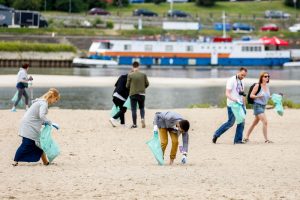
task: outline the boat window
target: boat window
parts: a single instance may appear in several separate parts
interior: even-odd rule
[[[131,45],[127,44],[124,45],[124,50],[131,50]]]
[[[111,43],[107,42],[101,42],[98,49],[111,49],[113,45]]]
[[[245,51],[246,50],[244,45],[243,47],[242,45],[242,51]]]
[[[193,52],[193,46],[189,45],[186,47],[186,51],[191,52]]]
[[[258,51],[262,51],[262,49],[260,45],[258,48]]]
[[[254,47],[251,46],[250,49],[250,51],[254,51]]]
[[[145,45],[145,51],[152,51],[152,45]]]
[[[173,51],[173,46],[171,45],[166,45],[166,51],[168,52],[169,51]]]
[[[249,51],[249,47],[247,45],[245,48],[245,51]]]

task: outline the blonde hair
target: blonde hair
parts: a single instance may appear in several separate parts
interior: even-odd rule
[[[55,88],[50,88],[48,92],[47,91],[44,95],[43,94],[41,98],[42,98],[48,101],[49,100],[55,98],[56,98],[57,102],[60,98],[60,94],[59,91]]]

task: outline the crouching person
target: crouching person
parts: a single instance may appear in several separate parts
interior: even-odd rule
[[[179,114],[175,112],[171,112],[170,111],[166,112],[158,112],[155,114],[154,121],[154,131],[159,131],[160,138],[163,155],[165,154],[165,150],[167,146],[168,142],[168,132],[170,136],[172,141],[172,145],[170,155],[170,165],[172,165],[176,157],[178,146],[178,137],[182,134],[183,149],[182,150],[182,161],[181,159],[182,164],[185,164],[187,160],[188,146],[189,135],[188,132],[190,126],[189,121],[183,119],[183,117]]]
[[[39,146],[40,142],[40,136],[42,125],[47,124],[52,125],[51,121],[46,118],[48,111],[48,105],[56,103],[60,99],[60,95],[58,89],[52,88],[41,97],[33,101],[33,103],[29,109],[26,112],[22,119],[19,131],[19,134],[22,138],[22,142],[19,148],[17,149],[14,160],[16,162],[12,165],[17,166],[19,162],[38,162],[42,157],[43,165],[48,165],[49,163],[45,154]]]

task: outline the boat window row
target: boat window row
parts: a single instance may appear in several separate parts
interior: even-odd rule
[[[231,46],[212,46],[206,45],[204,46],[200,46],[200,49],[204,50],[217,49],[221,50],[221,49],[225,50],[229,49],[231,50],[234,48]],[[165,47],[165,51],[168,52],[172,52],[174,49],[173,45],[166,45]],[[144,48],[145,51],[149,52],[153,51],[153,45],[145,45]],[[186,49],[187,52],[194,52],[194,46],[190,45],[187,45],[185,49]],[[129,51],[132,50],[132,46],[129,44],[124,44],[124,49],[125,51]],[[249,51],[250,50],[243,50],[245,51]],[[248,49],[248,47],[246,48]],[[259,48],[261,48],[260,46]],[[256,49],[255,51],[257,51]],[[260,49],[259,51],[261,51]]]
[[[251,51],[249,52],[256,51],[254,52],[261,51],[262,51],[262,47],[260,46],[242,46],[242,50],[243,52],[247,52]]]

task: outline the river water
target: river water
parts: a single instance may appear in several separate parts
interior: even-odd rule
[[[224,98],[225,86],[203,87],[194,87],[186,88],[177,87],[159,88],[151,87],[147,89],[146,104],[147,108],[165,109],[178,108],[186,108],[192,104],[203,103],[207,103],[213,105],[217,105]],[[112,105],[111,97],[114,86],[109,87],[63,87],[59,88],[62,97],[60,102],[56,106],[67,109],[110,109]],[[201,69],[142,69],[150,77],[208,78],[223,78],[233,76],[236,72],[238,68],[226,69],[213,69],[209,68]],[[29,74],[67,75],[74,76],[95,76],[100,78],[104,76],[118,76],[127,72],[130,68],[120,69],[86,68],[67,68],[63,69],[59,68],[29,68]],[[300,69],[260,69],[256,68],[250,69],[247,77],[256,79],[261,71],[269,71],[271,79],[294,80],[300,80]],[[285,97],[297,103],[300,103],[300,93],[299,86],[273,86],[270,83],[271,92],[276,93],[280,92],[284,93]],[[16,90],[14,86],[7,88],[0,88],[0,109],[8,109],[12,106],[10,100]],[[0,68],[0,74],[16,74],[19,70],[16,68]],[[33,88],[33,98],[41,96],[49,88]]]

